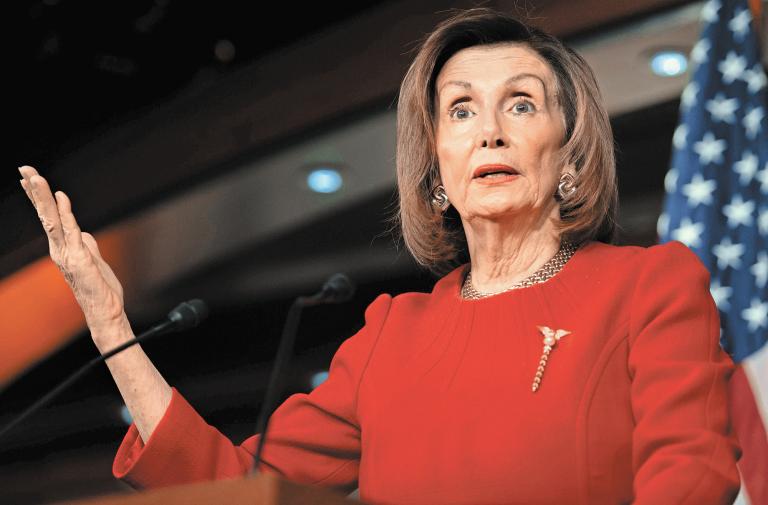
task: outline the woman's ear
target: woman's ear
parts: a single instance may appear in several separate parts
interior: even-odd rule
[[[574,163],[569,163],[561,172],[561,176],[566,173],[568,173],[573,177],[575,178],[577,174],[576,167]]]

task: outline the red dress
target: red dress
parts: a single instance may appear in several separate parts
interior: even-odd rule
[[[741,485],[735,461],[741,456],[727,410],[727,384],[735,365],[719,344],[719,315],[709,291],[709,273],[695,255],[679,241],[647,248],[590,242],[580,247],[559,273],[543,283],[477,300],[463,300],[459,295],[464,268],[459,267],[438,281],[431,293],[382,294],[367,307],[364,328],[341,344],[331,363],[328,379],[309,394],[293,394],[273,413],[260,469],[301,483],[328,486],[347,493],[359,486],[360,499],[373,504],[588,504],[699,505],[732,503]],[[116,454],[112,473],[136,487],[153,487],[243,475],[250,469],[258,434],[237,445],[206,423],[174,388],[170,405],[145,446],[132,424]],[[531,390],[543,348],[541,326],[570,331],[552,348],[538,391]]]

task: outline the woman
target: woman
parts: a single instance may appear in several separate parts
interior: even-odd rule
[[[398,112],[398,153],[399,220],[406,245],[421,265],[447,272],[429,293],[382,294],[367,307],[365,327],[342,344],[332,360],[328,379],[309,394],[293,394],[273,414],[260,468],[299,482],[350,491],[359,485],[361,499],[370,503],[671,504],[730,504],[740,488],[736,462],[741,453],[729,426],[726,389],[734,364],[719,346],[719,315],[709,292],[708,272],[693,253],[677,241],[648,248],[611,245],[617,202],[612,133],[594,76],[585,61],[552,37],[513,18],[483,7],[458,13],[438,26],[422,45],[402,84]],[[116,455],[112,472],[138,488],[242,475],[250,470],[259,434],[237,446],[204,421],[136,346],[107,362],[134,420]],[[23,186],[37,207],[50,241],[52,257],[62,269],[84,311],[96,345],[102,352],[134,336],[123,310],[121,285],[101,258],[92,235],[79,231],[66,194],[57,191],[55,202],[44,179],[30,167],[22,167]]]

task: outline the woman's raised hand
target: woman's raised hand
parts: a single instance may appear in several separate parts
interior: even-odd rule
[[[109,335],[112,328],[127,321],[124,311],[123,290],[121,284],[110,267],[101,257],[96,241],[91,234],[81,231],[72,212],[70,199],[62,191],[57,191],[54,197],[46,180],[32,166],[23,166],[18,168],[22,176],[21,185],[34,206],[41,221],[48,238],[50,256],[64,276],[85,316],[87,324],[95,341],[102,335]]]

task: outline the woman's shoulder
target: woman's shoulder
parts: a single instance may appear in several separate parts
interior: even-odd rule
[[[710,272],[695,252],[681,242],[675,240],[664,243],[647,246],[627,245],[623,246],[592,242],[584,249],[583,263],[589,265],[584,270],[591,270],[595,278],[605,279],[609,284],[613,282],[624,285],[632,294],[631,298],[658,297],[663,290],[679,295],[694,290],[709,294],[710,280]]]
[[[407,291],[396,293],[383,292],[378,294],[367,306],[366,312],[372,312],[381,311],[388,312],[412,309],[417,309],[430,303],[435,297],[435,292],[443,290],[445,282],[448,278],[448,275],[438,279],[431,292],[415,291]]]
[[[695,268],[703,265],[696,254],[681,242],[675,240],[669,242],[647,246],[635,245],[618,245],[592,241],[582,245],[578,251],[585,262],[599,265],[604,268],[610,266],[630,269],[636,272],[645,267],[654,267],[654,265],[669,267],[674,266],[689,266]]]

